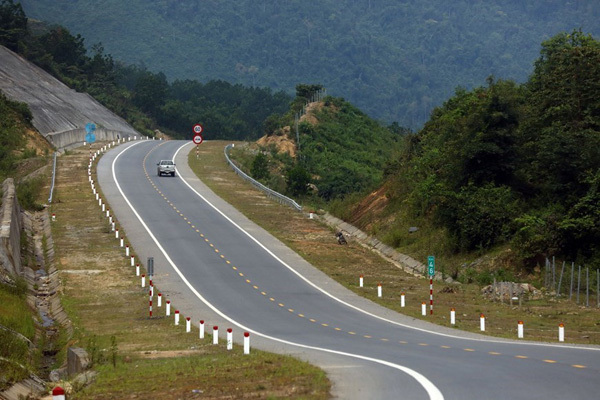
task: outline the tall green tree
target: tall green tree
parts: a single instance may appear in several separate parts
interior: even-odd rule
[[[18,53],[20,48],[20,43],[24,40],[27,35],[27,18],[20,3],[15,4],[13,0],[2,0],[0,3],[0,44]]]
[[[541,57],[535,62],[535,69],[527,86],[529,90],[527,114],[523,128],[523,148],[530,157],[531,163],[524,174],[531,184],[536,186],[552,199],[557,200],[568,197],[570,204],[587,192],[586,185],[582,185],[588,173],[595,171],[600,167],[600,42],[578,30],[570,33],[562,33],[542,43]]]

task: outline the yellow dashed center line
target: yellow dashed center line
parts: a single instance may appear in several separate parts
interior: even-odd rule
[[[144,163],[144,168],[147,178],[153,187],[166,202],[170,206],[190,225],[201,238],[213,248],[216,253],[221,253],[215,247],[196,227],[168,198],[154,183],[147,172]],[[586,366],[577,364],[573,364],[572,367],[582,369],[586,368]],[[551,364],[557,363],[558,361],[546,359],[543,362]],[[224,260],[227,264],[231,264],[230,260],[226,260],[224,255],[220,254],[220,258]],[[528,359],[528,356],[516,355],[515,358],[522,359]],[[501,355],[501,353],[491,351],[487,354],[494,355]],[[465,348],[464,351],[469,352],[475,352],[475,350],[470,348]],[[371,339],[372,335],[364,334],[363,338]],[[448,349],[452,348],[449,346],[441,345],[440,348]],[[324,327],[329,327],[328,323],[321,323],[320,325]],[[426,343],[418,343],[419,346],[430,346]],[[316,323],[317,319],[309,318],[310,322]],[[338,327],[334,327],[334,331],[342,331],[342,329]],[[380,341],[387,342],[390,340],[386,338],[381,338]],[[401,340],[397,343],[406,344],[409,342]],[[352,331],[346,332],[351,335],[356,335],[356,333]],[[270,302],[275,302],[274,297],[269,297]],[[265,291],[259,292],[264,296],[268,296]],[[298,313],[297,316],[302,318],[306,315]],[[237,272],[241,278],[245,275],[241,272]],[[258,285],[252,285],[254,289],[259,290]],[[250,284],[251,283],[250,279],[245,279],[246,283]],[[278,306],[285,307],[284,303],[278,303]],[[288,308],[289,312],[294,313],[294,309]],[[237,266],[232,266],[232,270],[237,270]],[[146,157],[150,154],[149,152]],[[144,160],[145,163],[146,158]]]

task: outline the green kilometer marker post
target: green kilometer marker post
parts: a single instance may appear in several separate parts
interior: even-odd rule
[[[435,273],[435,257],[433,256],[428,256],[428,273],[430,280],[430,315],[433,315],[433,277]]]

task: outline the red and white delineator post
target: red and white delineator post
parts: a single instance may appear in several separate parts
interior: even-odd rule
[[[153,299],[152,292],[151,290],[149,293],[149,317],[152,318],[152,303]]]
[[[179,319],[180,315],[179,310],[175,310],[174,319],[174,323],[175,325],[179,325]]]
[[[213,345],[217,345],[218,343],[219,338],[218,337],[218,326],[215,325],[213,328]]]
[[[378,297],[381,298],[382,296],[382,287],[381,283],[378,283],[377,291],[378,293]]]
[[[359,277],[359,287],[362,288],[364,284],[364,276],[361,274]]]
[[[482,332],[485,331],[485,317],[483,313],[480,316],[480,329]]]
[[[430,276],[430,314],[433,315],[433,276]]]
[[[249,336],[250,336],[249,332],[244,332],[244,354],[250,354],[250,340]]]
[[[524,335],[524,330],[523,321],[518,321],[518,337],[519,339],[523,339]]]
[[[403,308],[405,307],[405,293],[401,293],[401,299],[400,303],[402,309]]]
[[[186,317],[186,333],[192,332],[191,331],[191,319],[190,317]]]
[[[205,324],[204,320],[200,320],[199,323],[199,339],[204,339],[205,335]]]
[[[167,300],[166,303],[166,316],[170,316],[170,311],[171,305],[170,300]]]
[[[227,331],[227,350],[232,350],[233,348],[233,337],[232,328],[228,328]]]
[[[558,334],[558,338],[559,342],[564,342],[565,340],[564,324],[562,323],[559,324]]]
[[[450,313],[450,321],[451,325],[455,325],[456,321],[456,315],[455,308],[451,308]]]
[[[63,388],[59,386],[56,386],[52,391],[52,400],[66,400],[65,392]]]
[[[426,303],[424,302],[422,302],[421,310],[422,312],[422,316],[426,316],[427,315],[426,310]]]

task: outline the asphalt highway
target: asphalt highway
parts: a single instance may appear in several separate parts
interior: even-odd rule
[[[503,340],[440,328],[384,309],[348,291],[315,269],[266,232],[252,223],[206,188],[192,173],[187,164],[187,154],[194,147],[182,141],[157,141],[147,140],[118,145],[102,157],[98,165],[98,179],[104,195],[142,261],[151,256],[155,258],[155,283],[194,322],[201,318],[224,327],[233,327],[237,342],[241,342],[241,331],[251,331],[253,346],[296,355],[324,368],[334,383],[334,395],[341,398],[400,399],[597,399],[600,391],[600,348]],[[175,159],[178,172],[176,177],[157,177],[156,164],[160,159]]]

